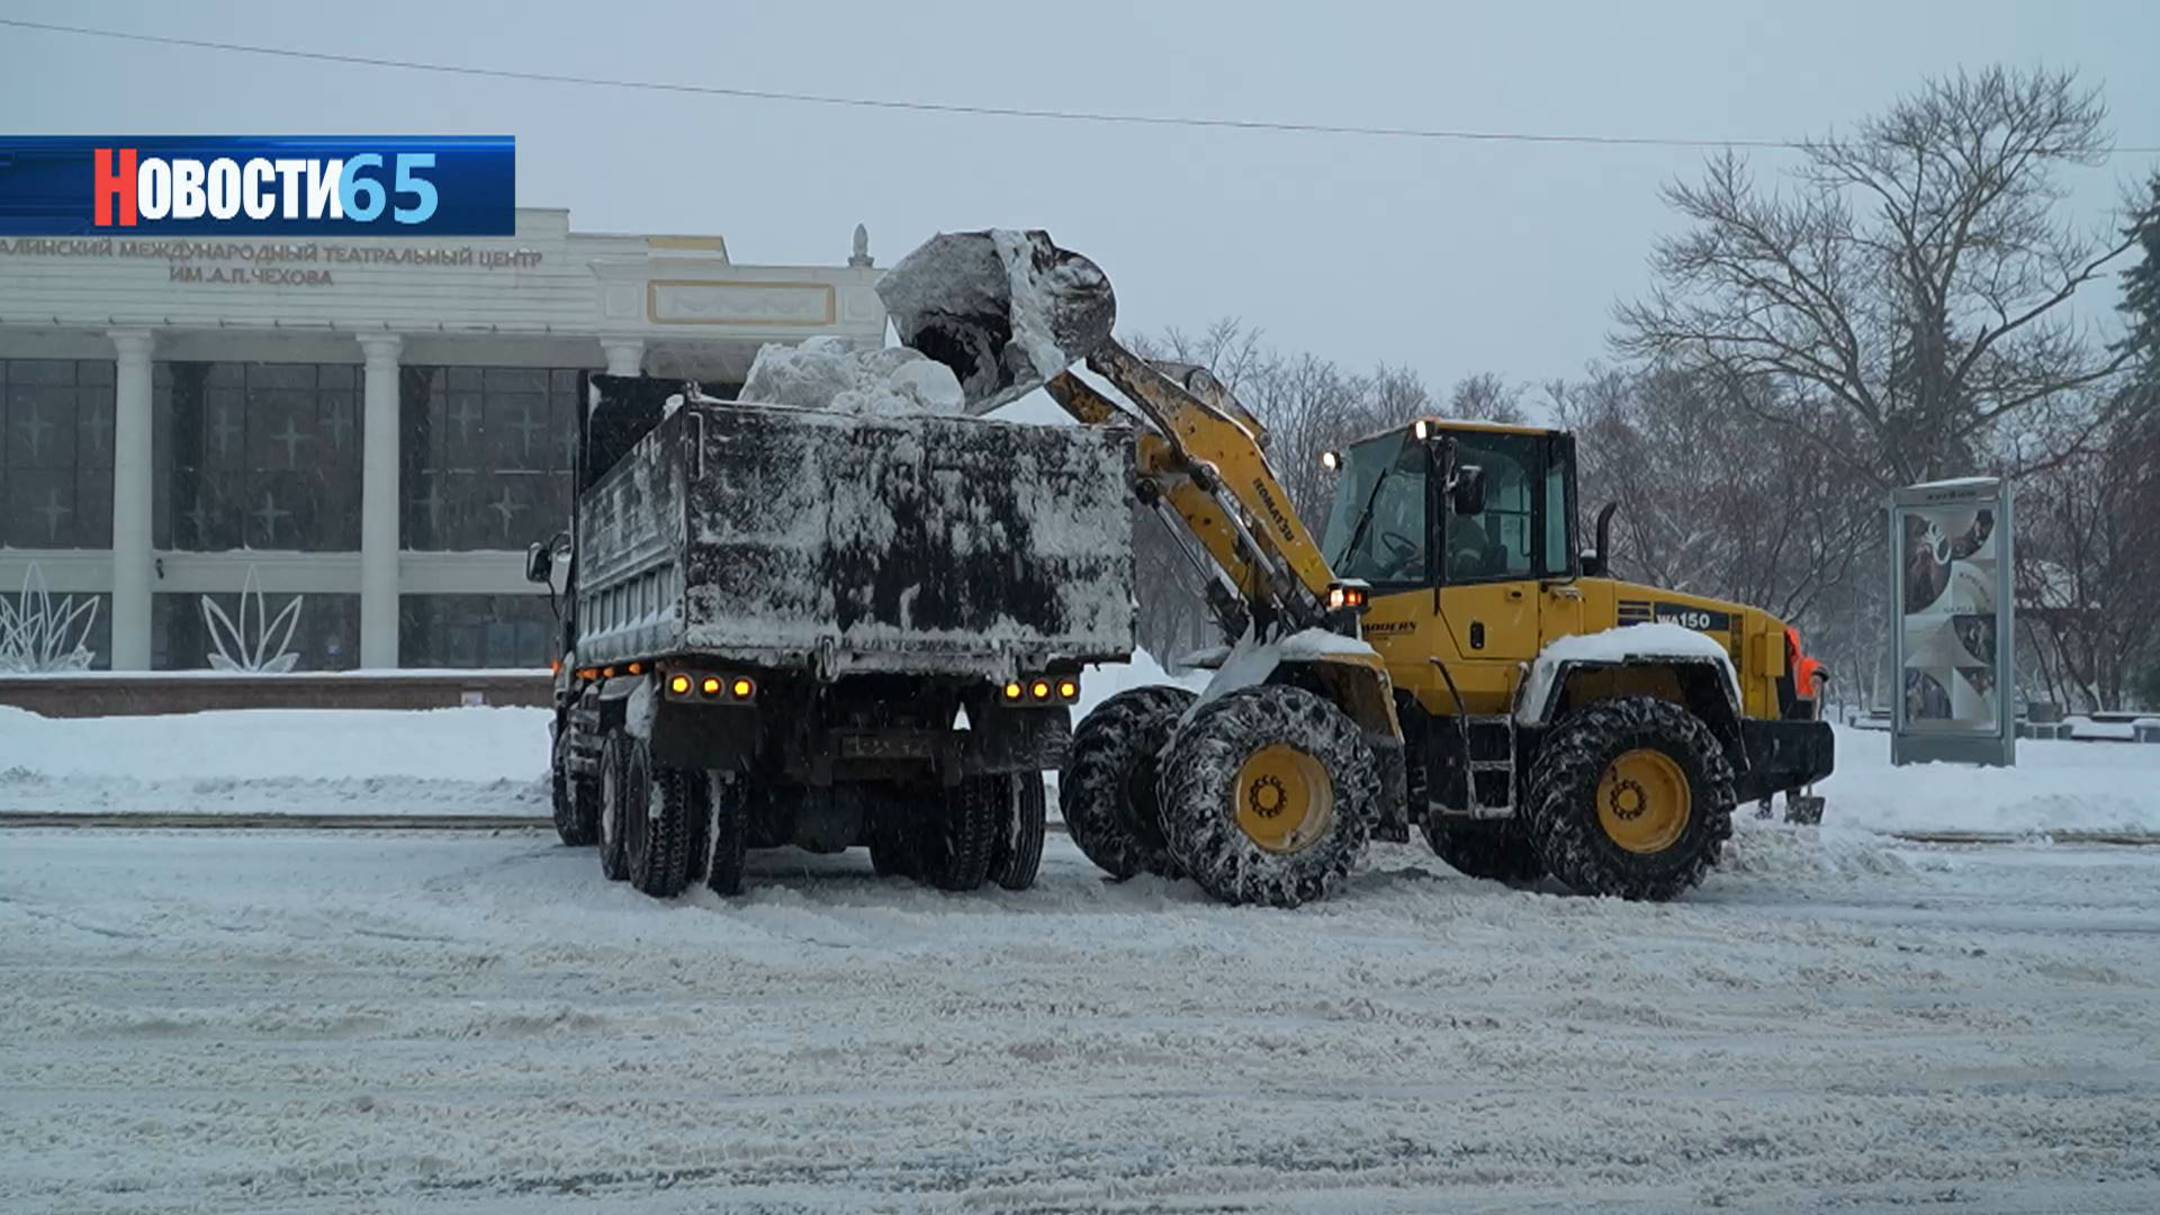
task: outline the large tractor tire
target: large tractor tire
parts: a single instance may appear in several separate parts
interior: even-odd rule
[[[1122,881],[1143,872],[1176,877],[1180,872],[1164,834],[1157,797],[1159,782],[1158,757],[1194,697],[1189,690],[1171,686],[1152,686],[1123,691],[1098,704],[1073,730],[1067,758],[1060,775],[1061,815],[1074,842],[1091,861],[1114,878]]]
[[[724,897],[734,897],[744,893],[746,866],[750,829],[747,775],[726,776],[713,774],[708,777],[707,799],[708,807],[705,836],[709,850],[703,878],[710,889]]]
[[[624,832],[626,866],[630,883],[639,891],[655,898],[673,898],[687,886],[690,866],[689,850],[695,830],[692,822],[706,818],[704,774],[656,765],[645,739],[626,739],[628,777],[625,790],[644,793],[642,801],[626,801]]]
[[[912,862],[918,879],[945,891],[964,892],[978,890],[989,875],[999,841],[1008,828],[1009,816],[1001,800],[983,795],[977,781],[968,781],[957,788],[937,791],[917,823],[911,843]]]
[[[628,877],[626,834],[629,819],[628,806],[643,808],[644,790],[629,788],[628,739],[620,730],[608,733],[604,740],[600,759],[601,775],[601,809],[598,830],[599,857],[603,874],[610,881],[622,881]]]
[[[553,822],[563,845],[575,847],[590,846],[597,841],[599,833],[599,782],[589,776],[576,776],[569,771],[570,732],[566,726],[557,726],[551,769],[551,785]]]
[[[1031,771],[983,777],[978,782],[980,795],[992,800],[1003,819],[990,865],[990,877],[1003,889],[1017,891],[1029,889],[1037,879],[1044,846],[1046,827],[1046,794],[1041,773]]]
[[[1550,873],[1578,893],[1657,901],[1671,899],[1699,883],[1720,857],[1724,841],[1730,837],[1735,799],[1733,771],[1718,739],[1706,723],[1676,703],[1652,697],[1628,697],[1592,703],[1562,720],[1547,736],[1533,767],[1524,809],[1528,834]]]
[[[1263,685],[1231,691],[1200,707],[1174,736],[1158,787],[1163,826],[1178,864],[1216,899],[1233,904],[1255,903],[1292,907],[1328,896],[1363,856],[1380,809],[1381,786],[1376,759],[1360,727],[1328,700],[1299,687]]]
[[[1428,815],[1423,824],[1424,836],[1438,857],[1466,876],[1518,885],[1532,884],[1545,875],[1545,866],[1535,846],[1517,819],[1493,821],[1436,821],[1436,816]]]

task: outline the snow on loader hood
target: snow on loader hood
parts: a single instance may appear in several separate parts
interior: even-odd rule
[[[1704,634],[1671,623],[1655,622],[1560,638],[1543,649],[1533,665],[1517,702],[1520,720],[1535,724],[1540,718],[1553,685],[1563,669],[1570,664],[1614,664],[1643,659],[1674,659],[1718,665],[1730,699],[1736,707],[1739,703],[1738,683],[1728,654],[1717,641]]]

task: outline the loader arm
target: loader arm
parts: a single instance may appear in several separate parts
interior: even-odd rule
[[[1294,631],[1324,625],[1333,571],[1319,547],[1294,511],[1263,450],[1256,423],[1212,378],[1194,377],[1190,388],[1109,338],[1089,354],[1086,364],[1126,396],[1149,427],[1136,444],[1136,475],[1146,497],[1177,521],[1213,561],[1236,594],[1252,607],[1257,624]],[[1127,412],[1067,371],[1052,378],[1044,387],[1070,415],[1084,424],[1100,425]]]

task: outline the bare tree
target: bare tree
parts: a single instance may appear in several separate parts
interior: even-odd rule
[[[1526,390],[1523,385],[1509,383],[1494,372],[1479,372],[1458,380],[1450,392],[1449,411],[1453,418],[1521,424],[1527,417],[1520,403]]]
[[[2060,169],[2099,164],[2109,147],[2103,104],[2068,73],[1995,69],[1931,81],[1846,137],[1815,141],[1781,189],[1762,189],[1736,154],[1713,157],[1701,183],[1670,186],[1666,198],[1694,226],[1659,244],[1652,262],[1660,283],[1652,297],[1618,309],[1620,352],[1775,385],[1775,391],[1742,397],[1745,409],[1880,485],[1972,471],[1994,455],[1993,431],[2022,413],[2109,379],[2131,356],[2095,344],[2065,305],[2132,244],[2132,238],[2087,235],[2057,219]],[[2041,462],[2065,452],[2000,452]]]
[[[2024,481],[2019,488],[2020,536],[2016,569],[2019,619],[2042,683],[2057,702],[2088,709],[2119,709],[2134,684],[2141,661],[2160,641],[2160,531],[2152,523],[2160,514],[2160,419],[2148,414],[2127,417],[2109,429],[2105,444]]]

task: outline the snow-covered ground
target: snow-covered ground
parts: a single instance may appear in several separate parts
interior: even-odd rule
[[[0,707],[0,810],[55,812],[315,813],[545,815],[549,713],[540,709],[466,708],[413,712],[272,710],[139,718],[49,719]],[[1828,831],[2034,833],[2056,830],[2160,833],[2160,746],[2115,742],[2022,741],[2016,769],[1996,770],[1940,765],[1891,768],[1887,733],[1836,727],[1839,769],[1823,785]],[[1130,665],[1089,670],[1075,719],[1117,691],[1170,679],[1144,652]],[[1204,671],[1181,680],[1197,690],[1208,682]]]
[[[0,842],[0,1211],[1028,1211],[1885,1209],[2151,1212],[2160,1198],[2160,849],[1931,849],[1747,822],[1729,866],[1681,904],[1644,906],[1514,890],[1458,877],[1418,846],[1383,846],[1341,899],[1291,912],[1217,907],[1185,883],[1107,884],[1058,836],[1036,891],[953,896],[871,876],[862,856],[758,855],[752,894],[728,904],[703,891],[662,905],[601,879],[593,855],[527,830],[492,836],[14,830]]]
[[[455,708],[419,711],[321,710],[249,710],[160,716],[52,719],[0,706],[0,810],[115,813],[171,812],[545,815],[550,712],[528,708]]]

